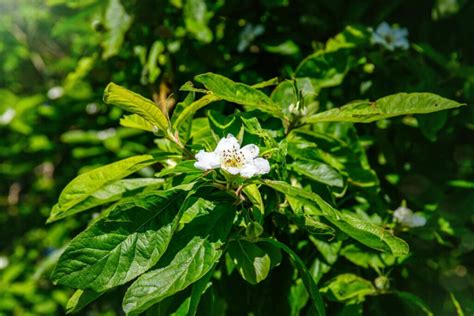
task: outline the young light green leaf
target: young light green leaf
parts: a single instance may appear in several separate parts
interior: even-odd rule
[[[142,96],[131,91],[112,82],[107,85],[105,90],[103,99],[105,103],[117,106],[125,110],[136,114],[140,116],[145,120],[154,125],[162,131],[167,131],[169,124],[168,119],[154,102]]]
[[[137,179],[124,179],[115,181],[102,187],[80,202],[65,211],[57,213],[58,209],[54,208],[53,209],[47,222],[52,222],[92,208],[98,206],[119,200],[127,192],[131,192],[150,186],[156,187],[164,182],[164,179],[146,178],[139,178]]]
[[[339,187],[343,187],[343,179],[339,172],[328,165],[317,161],[311,160],[297,160],[288,166],[296,172],[309,178],[316,181],[332,186]]]
[[[287,253],[290,257],[299,273],[308,293],[312,299],[313,305],[319,316],[325,316],[326,314],[325,307],[318,288],[307,268],[302,260],[294,251],[284,244],[276,240],[269,238],[265,238],[260,240],[266,242],[267,242],[281,249]]]
[[[95,205],[90,203],[91,199],[103,197],[109,194],[111,189],[117,193],[117,186],[112,185],[109,189],[106,187],[129,175],[139,170],[156,162],[152,155],[140,155],[121,160],[95,169],[79,175],[68,184],[61,193],[58,202],[52,209],[48,223],[84,210]],[[82,206],[77,206],[83,202]],[[95,194],[98,196],[93,196]]]
[[[178,212],[186,194],[186,190],[174,189],[167,191],[144,193],[124,200],[113,206],[107,217],[103,217],[73,239],[61,256],[58,263],[53,272],[52,279],[57,283],[80,289],[90,289],[96,291],[103,291],[125,283],[129,281],[151,268],[159,259],[167,248],[179,220]]]
[[[223,76],[212,73],[205,73],[195,77],[195,80],[201,83],[216,96],[227,101],[247,106],[251,109],[257,109],[270,114],[276,117],[284,118],[281,108],[276,104],[264,93],[252,87],[242,83],[237,83]]]
[[[173,240],[166,255],[163,259],[160,267],[141,276],[128,288],[123,301],[123,309],[127,315],[136,315],[146,310],[153,305],[174,294],[186,288],[203,277],[216,263],[222,255],[222,247],[230,230],[235,212],[234,207],[225,203],[221,203],[207,215],[197,217],[182,230]]]
[[[132,128],[139,129],[150,132],[154,132],[155,131],[152,123],[151,123],[138,114],[133,114],[131,115],[126,115],[120,119],[120,123],[122,126]]]
[[[375,294],[376,290],[370,281],[364,279],[356,275],[347,273],[349,274],[341,274],[329,281],[325,287],[321,289],[322,292],[326,292],[331,298],[337,300],[335,301],[350,303],[360,303],[364,301],[366,296]]]
[[[180,130],[179,129],[184,122],[190,117],[194,115],[198,110],[215,101],[218,101],[220,98],[216,96],[212,95],[207,95],[205,96],[200,98],[184,108],[179,114],[173,124],[173,128],[176,130]]]
[[[103,293],[96,292],[89,290],[76,290],[72,296],[69,299],[66,306],[66,314],[70,314],[79,312],[80,311],[86,306],[95,300],[103,294]]]
[[[374,102],[363,101],[351,103],[341,107],[332,109],[307,117],[304,121],[306,123],[313,123],[335,121],[360,122],[365,123],[401,115],[414,114],[424,114],[459,107],[465,104],[450,100],[431,93],[399,93],[379,99]]]

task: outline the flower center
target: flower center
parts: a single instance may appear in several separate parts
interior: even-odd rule
[[[244,164],[244,156],[241,151],[234,147],[235,148],[223,150],[221,158],[222,158],[222,162],[223,166],[228,167],[237,168],[241,168]]]
[[[390,35],[386,35],[384,38],[386,42],[386,43],[391,44],[393,41],[394,43],[394,38]]]

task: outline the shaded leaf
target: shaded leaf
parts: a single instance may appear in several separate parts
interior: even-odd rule
[[[69,314],[76,313],[80,311],[86,306],[95,300],[103,294],[103,293],[96,292],[89,290],[76,290],[72,296],[69,299],[66,306],[66,313]]]
[[[290,257],[298,271],[299,274],[313,302],[313,306],[317,312],[319,316],[325,316],[326,314],[324,304],[320,295],[319,290],[311,275],[306,267],[304,263],[298,255],[286,245],[276,240],[268,238],[264,238],[266,239],[261,239],[261,241],[267,242],[281,249],[287,253]]]

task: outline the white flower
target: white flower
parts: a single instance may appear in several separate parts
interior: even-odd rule
[[[404,206],[399,206],[395,211],[393,215],[394,221],[398,222],[404,226],[409,227],[411,228],[424,226],[426,223],[426,219],[418,214],[414,214],[412,210]]]
[[[0,270],[4,269],[9,265],[9,261],[8,257],[4,256],[0,256]]]
[[[12,121],[16,114],[16,112],[14,109],[10,108],[8,108],[4,113],[0,115],[0,125],[7,125]]]
[[[49,99],[54,100],[58,99],[63,96],[64,92],[64,90],[63,88],[59,86],[55,86],[48,90],[47,95]]]
[[[389,23],[382,22],[372,34],[372,43],[379,44],[383,46],[388,50],[392,51],[396,48],[407,49],[409,48],[409,43],[407,38],[408,34],[408,30],[405,28],[390,27]]]
[[[233,135],[230,134],[226,137],[221,139],[213,152],[200,151],[195,155],[196,161],[194,165],[197,169],[206,170],[220,168],[234,175],[240,174],[242,177],[247,178],[268,173],[270,170],[270,164],[265,158],[258,157],[259,149],[256,145],[252,144],[247,145],[241,148],[237,140]]]

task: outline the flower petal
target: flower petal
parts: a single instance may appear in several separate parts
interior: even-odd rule
[[[244,156],[245,161],[250,161],[257,157],[259,153],[259,147],[253,144],[249,144],[241,148],[240,151]]]
[[[376,33],[383,37],[387,36],[392,34],[392,29],[388,23],[387,22],[383,22],[377,27],[376,32]]]
[[[207,170],[217,168],[220,166],[220,159],[218,155],[217,155],[213,152],[205,152],[204,150],[200,150],[195,156],[196,160],[197,160],[194,165],[197,168],[203,170]]]
[[[265,174],[269,172],[270,172],[270,166],[269,161],[263,158],[255,158],[253,162],[258,171],[258,174]]]
[[[247,163],[242,167],[240,171],[240,175],[245,178],[249,178],[254,176],[258,174],[259,170],[253,161]]]
[[[221,139],[218,144],[215,150],[214,151],[217,155],[222,156],[223,152],[226,151],[238,150],[240,149],[240,145],[238,141],[233,135],[229,134],[228,133],[227,137]]]
[[[222,169],[233,175],[235,175],[239,174],[241,170],[240,168],[232,167],[228,167],[224,165],[221,165],[221,169]]]

